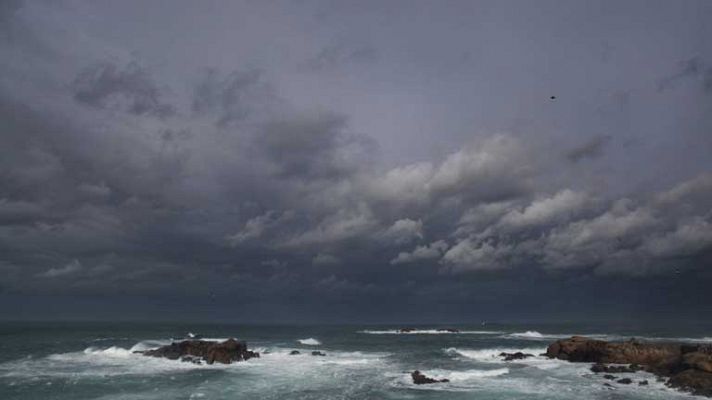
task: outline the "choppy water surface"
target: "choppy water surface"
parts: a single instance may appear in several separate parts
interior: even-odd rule
[[[695,397],[669,389],[649,374],[641,372],[632,375],[635,381],[646,379],[651,383],[647,386],[614,384],[614,388],[604,387],[604,377],[589,372],[590,365],[569,363],[538,356],[519,361],[505,362],[496,356],[501,352],[522,351],[539,355],[552,340],[574,334],[584,334],[610,340],[633,337],[663,340],[712,341],[712,330],[700,326],[682,331],[673,329],[609,328],[571,324],[458,326],[460,333],[438,332],[439,326],[419,326],[416,332],[399,334],[396,326],[245,326],[108,323],[0,323],[0,399],[384,399],[690,399]],[[247,341],[250,348],[262,352],[261,358],[228,365],[202,365],[145,357],[132,352],[156,347],[184,337],[189,332],[197,332],[209,339],[239,338]],[[408,375],[416,368],[434,378],[448,378],[450,383],[415,386]],[[317,349],[328,354],[325,358],[308,354]],[[288,355],[294,349],[302,351],[301,355]]]

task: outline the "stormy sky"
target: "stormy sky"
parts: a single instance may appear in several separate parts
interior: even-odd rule
[[[466,321],[578,317],[695,317],[712,312],[712,2],[706,1],[199,1],[4,1],[0,2],[0,318],[163,319],[292,322]]]

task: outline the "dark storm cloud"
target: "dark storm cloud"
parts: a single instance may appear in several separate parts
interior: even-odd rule
[[[136,115],[152,114],[161,117],[166,117],[175,113],[174,107],[163,102],[161,90],[154,82],[148,72],[136,62],[131,62],[122,67],[105,62],[90,66],[81,71],[75,79],[72,85],[74,92],[74,98],[80,103],[99,108],[117,108]]]
[[[291,306],[335,311],[343,304],[362,310],[378,304],[394,313],[404,301],[425,308],[433,297],[455,309],[519,292],[527,305],[543,297],[532,285],[547,289],[582,281],[586,294],[612,274],[629,283],[628,290],[672,276],[695,276],[708,281],[712,239],[709,119],[703,106],[649,93],[674,60],[693,59],[660,84],[664,93],[691,90],[682,81],[708,80],[707,53],[695,59],[668,47],[641,55],[654,71],[642,75],[640,61],[627,57],[627,48],[649,40],[633,27],[622,33],[606,60],[616,61],[616,69],[586,58],[592,43],[565,40],[547,27],[570,19],[502,6],[491,9],[490,19],[506,21],[522,12],[536,20],[517,20],[524,28],[506,33],[468,20],[480,16],[460,3],[456,12],[424,5],[388,13],[390,23],[364,24],[384,17],[368,7],[350,13],[330,4],[331,16],[315,28],[310,4],[284,13],[259,3],[225,4],[225,21],[216,14],[210,30],[183,30],[195,10],[173,10],[177,27],[137,23],[130,30],[120,22],[166,12],[128,3],[110,11],[97,4],[83,13],[47,2],[6,9],[2,16],[29,34],[1,44],[0,84],[0,285],[5,293],[25,295],[203,296],[289,314]],[[613,39],[593,25],[586,32],[606,42]],[[453,63],[464,51],[478,54],[465,65]],[[231,20],[243,15],[261,15],[266,21]],[[642,18],[657,23],[660,16],[646,8]],[[556,50],[578,51],[584,62]],[[547,101],[552,89],[565,101]],[[571,18],[587,21],[573,5]],[[639,147],[612,146],[634,139]],[[71,43],[81,43],[74,52],[61,52]],[[336,45],[332,43],[370,43],[374,46]],[[550,63],[559,56],[573,63]],[[87,60],[124,60],[96,64]]]
[[[600,157],[605,147],[611,139],[611,136],[597,136],[580,146],[573,148],[566,153],[566,157],[573,162],[578,162],[583,159]]]
[[[195,87],[191,106],[194,113],[200,115],[212,113],[216,119],[216,124],[222,127],[241,122],[253,113],[257,112],[259,107],[266,107],[268,102],[274,100],[269,86],[262,79],[262,73],[258,70],[235,71],[223,77],[216,69],[208,69]]]

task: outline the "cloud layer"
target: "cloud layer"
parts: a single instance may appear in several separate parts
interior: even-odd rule
[[[708,81],[710,53],[683,59],[671,53],[656,61],[653,76],[637,74],[637,62],[619,54],[621,67],[612,72],[605,56],[595,61],[598,68],[586,84],[561,67],[562,87],[552,80],[542,89],[536,79],[508,68],[537,58],[506,38],[474,57],[464,57],[461,41],[448,28],[432,24],[432,34],[452,44],[447,49],[425,41],[415,50],[412,24],[393,15],[395,35],[376,29],[368,41],[356,22],[371,21],[382,13],[358,15],[313,2],[288,15],[272,7],[250,4],[275,28],[264,36],[262,25],[247,24],[233,42],[214,42],[220,51],[202,59],[199,54],[213,37],[191,37],[166,25],[182,41],[185,51],[157,33],[140,46],[133,31],[108,19],[108,37],[70,5],[26,4],[2,8],[0,109],[0,292],[24,295],[202,295],[235,296],[245,302],[291,304],[295,296],[314,303],[409,298],[426,299],[457,294],[460,306],[491,295],[499,285],[526,286],[519,276],[546,283],[566,279],[596,283],[614,276],[635,286],[682,275],[710,281],[712,258],[712,176]],[[495,70],[508,75],[500,93],[488,89]],[[343,36],[334,42],[332,15],[343,17]],[[619,73],[634,79],[630,85],[607,86]],[[497,52],[508,47],[522,52],[511,60]],[[305,30],[316,18],[328,33]],[[638,31],[630,31],[620,48],[636,42]],[[100,19],[111,13],[99,6],[88,6]],[[261,47],[250,36],[268,37],[271,46]],[[474,97],[450,89],[469,84]],[[492,18],[505,18],[512,10],[494,9]],[[114,11],[134,15],[136,7],[129,5]],[[280,30],[309,40],[293,42]],[[231,29],[235,24],[215,20],[220,29]],[[413,22],[427,16],[411,9]],[[590,95],[576,98],[571,86]],[[458,13],[436,11],[455,21]],[[75,50],[64,52],[68,43],[78,43]],[[482,289],[483,279],[498,281]],[[544,74],[534,66],[528,72]]]

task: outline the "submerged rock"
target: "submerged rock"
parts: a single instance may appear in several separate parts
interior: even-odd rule
[[[218,363],[229,364],[233,362],[247,360],[255,357],[259,357],[259,353],[248,350],[246,343],[231,338],[223,342],[219,342],[198,340],[187,340],[179,342],[174,342],[169,345],[163,346],[156,349],[135,353],[141,353],[146,356],[159,357],[174,360],[180,359],[187,362],[200,363],[202,359],[208,364]]]
[[[705,344],[655,343],[641,341],[633,339],[623,342],[609,342],[577,336],[567,339],[559,340],[548,346],[546,354],[548,357],[577,362],[586,362],[597,363],[590,369],[594,372],[624,373],[644,370],[656,374],[659,380],[667,378],[666,386],[686,390],[698,395],[712,396],[712,345]],[[617,382],[628,384],[632,382],[628,377]],[[607,363],[616,364],[630,364],[621,366],[611,366]]]
[[[434,379],[426,376],[419,371],[417,370],[411,373],[411,377],[413,381],[413,383],[419,385],[423,384],[442,383],[446,383],[450,381],[447,379]]]
[[[633,381],[629,378],[624,378],[617,380],[618,383],[623,384],[631,384],[632,382]]]
[[[311,354],[313,356],[326,356],[326,354],[320,351],[312,351]]]
[[[297,355],[301,354],[300,351],[296,350],[292,350],[289,354],[290,355]]]
[[[416,328],[401,328],[400,330],[399,328],[399,333],[409,333],[413,332],[417,330]]]

